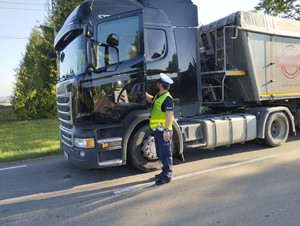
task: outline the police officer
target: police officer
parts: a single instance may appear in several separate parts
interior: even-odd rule
[[[152,103],[152,109],[150,115],[150,126],[153,131],[153,133],[155,140],[156,151],[159,159],[163,165],[161,173],[155,176],[158,180],[156,182],[157,185],[161,185],[166,183],[170,183],[172,178],[172,152],[171,147],[173,130],[172,132],[173,112],[173,108],[174,106],[173,99],[169,92],[170,85],[173,84],[173,80],[166,75],[161,72],[160,77],[157,83],[158,92],[155,97],[151,96],[150,94],[146,93],[146,98],[149,103]]]

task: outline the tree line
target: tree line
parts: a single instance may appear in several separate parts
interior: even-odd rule
[[[10,97],[5,96],[1,96],[0,99],[0,104],[9,104],[11,102]]]
[[[64,22],[68,16],[83,0],[52,0],[52,9],[50,8],[43,24],[37,27],[33,28],[27,45],[25,49],[25,53],[16,71],[16,82],[11,102],[18,119],[25,119],[29,120],[33,119],[52,118],[56,117],[57,112],[56,107],[56,99],[55,95],[56,91],[55,86],[57,82],[58,76],[56,63],[56,59],[49,59],[48,53],[54,50],[54,34],[63,26]]]
[[[255,8],[257,10],[269,15],[282,17],[285,18],[291,19],[300,20],[300,1],[298,0],[261,0]]]
[[[59,29],[63,26],[64,22],[68,16],[83,0],[52,0],[52,10],[50,10],[44,22],[41,26],[33,28],[23,57],[16,71],[16,76],[17,80],[14,88],[14,92],[12,98],[12,104],[16,114],[19,119],[31,119],[52,118],[56,117],[57,112],[56,107],[55,86],[57,82],[58,76],[56,64],[56,59],[48,59],[48,53],[53,50],[54,36]],[[300,20],[300,7],[299,0],[261,0],[255,8],[255,9],[266,14]]]

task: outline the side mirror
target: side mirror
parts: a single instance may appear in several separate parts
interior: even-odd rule
[[[89,39],[87,41],[87,61],[89,65],[93,65],[93,58],[92,60],[93,55],[92,54],[94,50],[93,49],[92,41],[93,40]]]
[[[88,65],[87,72],[89,74],[94,71],[95,67],[95,55],[94,51],[95,51],[92,41],[90,38],[88,38],[87,43],[87,61]]]
[[[96,71],[100,71],[98,69],[102,67],[118,63],[119,61],[119,51],[117,47],[113,46],[110,45],[114,45],[118,44],[118,39],[111,38],[109,41],[112,41],[109,43],[111,44],[98,42],[90,39],[87,43],[87,47],[89,52],[91,49],[91,53],[87,53],[88,62],[91,66],[96,68]]]
[[[119,61],[119,53],[117,48],[115,47],[110,47],[110,45],[107,49],[107,52],[106,65],[118,63]]]
[[[87,37],[92,37],[93,35],[93,27],[90,25],[86,25],[83,30],[83,34]]]
[[[47,55],[48,55],[48,59],[52,59],[57,57],[57,54],[55,50],[51,50],[53,51],[49,51]]]
[[[62,63],[64,61],[65,57],[65,53],[63,52],[61,52],[60,57],[60,62]]]
[[[116,34],[110,34],[107,39],[106,42],[109,46],[113,47],[117,47],[119,44],[119,36]]]

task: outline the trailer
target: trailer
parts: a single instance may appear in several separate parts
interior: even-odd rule
[[[237,12],[210,24],[202,26],[199,31],[200,39],[200,46],[202,62],[202,78],[203,84],[202,89],[204,96],[204,103],[213,105],[219,102],[229,106],[244,105],[247,103],[253,103],[270,101],[276,103],[281,100],[299,99],[300,95],[300,72],[299,68],[300,44],[300,29],[299,22],[287,19],[268,16],[250,12]],[[236,99],[237,101],[230,101],[230,99]]]
[[[296,134],[296,127],[299,123],[300,73],[299,53],[300,49],[300,22],[272,17],[246,12],[237,12],[208,25],[198,27],[197,7],[189,0],[96,0],[86,1],[75,9],[57,35],[54,44],[60,58],[60,78],[56,87],[61,146],[62,151],[68,159],[78,166],[85,168],[99,168],[123,165],[129,162],[137,168],[146,172],[161,169],[161,164],[157,157],[152,132],[149,125],[149,115],[151,106],[146,103],[145,91],[154,95],[156,91],[156,83],[160,73],[165,73],[174,80],[170,90],[175,102],[173,128],[173,156],[184,160],[184,147],[197,147],[197,149],[212,149],[256,139],[261,143],[271,146],[278,146],[284,144],[289,134]]]

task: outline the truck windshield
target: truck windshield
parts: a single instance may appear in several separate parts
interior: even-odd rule
[[[108,48],[104,46],[98,46],[96,51],[97,63],[96,67],[98,68],[119,62],[132,59],[138,56],[143,54],[141,44],[141,36],[140,21],[138,16],[134,16],[125,18],[107,22],[98,24],[97,29],[97,41],[100,43],[106,43],[110,47],[114,48]],[[112,42],[110,39],[110,37],[116,37]],[[113,42],[113,46],[109,44]]]
[[[60,56],[60,77],[69,77],[77,75],[85,72],[87,63],[86,64],[86,59],[85,40],[84,42],[85,37],[83,36],[81,31],[74,31],[67,36],[64,41],[65,43],[65,48],[61,51]]]

